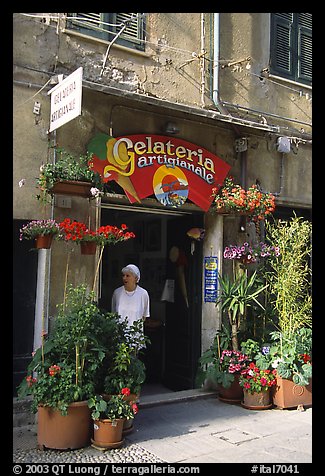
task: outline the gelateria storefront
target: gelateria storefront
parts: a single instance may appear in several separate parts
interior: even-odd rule
[[[93,168],[101,174],[105,182],[114,181],[124,193],[110,195],[101,200],[101,225],[125,223],[137,236],[122,247],[105,247],[100,269],[99,304],[109,311],[113,290],[121,284],[121,268],[130,262],[136,264],[141,270],[140,285],[149,291],[151,317],[146,321],[145,330],[151,342],[146,351],[145,359],[148,383],[162,384],[170,390],[181,390],[194,388],[198,358],[201,354],[202,338],[211,339],[218,325],[216,316],[215,303],[217,288],[217,274],[222,263],[223,231],[223,216],[209,213],[212,189],[223,182],[230,169],[229,165],[217,156],[202,147],[179,138],[147,134],[114,137],[101,133],[94,136],[87,146],[93,157]]]

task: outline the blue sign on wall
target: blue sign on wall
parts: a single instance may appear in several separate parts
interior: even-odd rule
[[[218,258],[213,256],[204,258],[204,302],[215,302],[217,298],[218,280]]]

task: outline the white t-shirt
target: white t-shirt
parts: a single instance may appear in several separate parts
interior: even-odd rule
[[[119,287],[113,292],[112,299],[112,307],[111,305],[112,312],[116,312],[124,319],[126,316],[130,326],[133,322],[140,319],[150,317],[149,299],[149,295],[147,291],[143,288],[137,285],[135,291],[126,291],[124,286]]]

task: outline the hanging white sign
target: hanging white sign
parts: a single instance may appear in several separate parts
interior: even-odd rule
[[[50,124],[49,133],[81,114],[82,90],[82,76],[83,68],[80,67],[48,92],[51,96],[51,101]]]

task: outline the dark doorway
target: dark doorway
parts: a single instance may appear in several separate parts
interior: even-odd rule
[[[101,225],[111,224],[119,226],[123,223],[136,233],[136,238],[125,243],[105,248],[102,263],[100,295],[100,306],[109,311],[111,310],[111,297],[115,288],[122,285],[121,270],[126,264],[133,263],[139,266],[141,273],[140,286],[146,288],[150,296],[150,326],[145,324],[145,332],[151,342],[147,347],[144,356],[146,367],[146,384],[162,384],[172,390],[189,389],[194,387],[195,373],[201,345],[201,295],[202,243],[197,242],[194,253],[191,255],[191,241],[186,233],[191,227],[203,227],[203,213],[191,214],[140,212],[102,208]],[[169,252],[172,247],[177,247],[185,254],[186,264],[184,271],[189,307],[185,303],[175,264],[169,260]],[[162,295],[167,278],[175,283],[173,302],[162,300]]]
[[[163,377],[164,384],[173,390],[181,390],[193,388],[201,346],[201,313],[202,291],[202,242],[196,242],[191,254],[191,240],[186,234],[192,227],[203,227],[203,215],[190,215],[180,218],[176,218],[168,222],[167,239],[167,278],[174,280],[174,302],[167,302],[165,334],[165,369]]]
[[[19,230],[27,221],[15,220],[13,224],[13,395],[16,396],[17,392],[16,388],[26,373],[27,366],[31,359],[31,355],[33,348],[34,322],[37,274],[37,263],[38,257],[37,252],[32,247],[32,241],[19,241]]]

